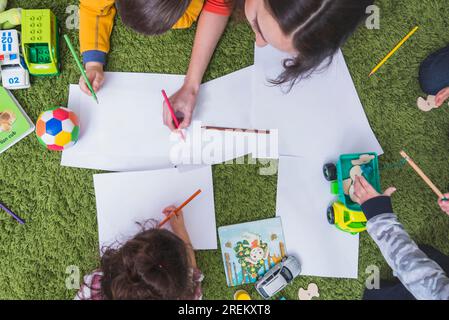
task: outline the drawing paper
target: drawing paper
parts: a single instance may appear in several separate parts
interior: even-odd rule
[[[288,245],[288,254],[296,256],[300,260],[302,267],[302,275],[313,276],[343,278],[358,278],[359,235],[352,235],[341,231],[327,221],[327,208],[335,198],[331,193],[330,183],[323,176],[322,167],[325,163],[338,160],[338,158],[332,158],[280,157],[279,164],[276,214],[283,220],[285,239]]]
[[[202,192],[183,209],[185,222],[194,248],[198,250],[217,249],[217,244],[212,175],[212,171],[210,165],[190,171],[181,173],[176,169],[170,169],[135,172],[111,173],[94,175],[94,181],[97,209],[100,248],[107,246],[120,244],[133,237],[141,229],[137,223],[143,223],[151,219],[162,221],[165,217],[162,213],[163,209],[171,205],[179,206],[200,188]],[[170,230],[170,224],[166,223],[165,227]]]
[[[183,76],[130,73],[106,73],[106,83],[98,95],[99,105],[90,97],[80,92],[79,86],[70,85],[69,107],[80,116],[80,141],[72,148],[63,153],[61,164],[67,166],[114,171],[129,171],[168,168],[181,164],[215,164],[231,160],[251,153],[259,154],[263,157],[269,157],[272,153],[266,151],[266,147],[250,147],[254,140],[266,138],[257,135],[243,132],[224,132],[213,130],[198,130],[205,125],[235,128],[248,127],[251,108],[250,79],[251,68],[247,68],[204,84],[194,116],[194,123],[185,133],[187,137],[187,143],[181,141],[178,134],[172,133],[162,123],[162,87],[171,95],[181,87]],[[230,94],[233,87],[237,88]]]
[[[253,126],[259,129],[279,129],[279,154],[285,156],[308,156],[313,155],[320,156],[333,155],[332,150],[338,150],[343,154],[354,148],[376,152],[382,155],[382,150],[370,126],[342,54],[340,50],[335,56],[331,65],[327,68],[298,83],[287,93],[287,86],[279,87],[271,85],[267,80],[274,79],[283,71],[282,61],[289,56],[271,47],[255,48],[255,70],[253,76]]]

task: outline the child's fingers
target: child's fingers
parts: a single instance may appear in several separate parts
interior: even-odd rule
[[[448,99],[449,99],[449,88],[445,88],[438,92],[438,93],[435,98],[435,104],[438,108],[439,107]]]
[[[354,192],[358,193],[359,195],[363,193],[366,193],[366,191],[362,183],[362,181],[360,177],[358,176],[355,177],[354,188]]]
[[[168,127],[171,131],[175,131],[176,129],[176,128],[173,122],[173,119],[170,112],[169,111],[164,101],[163,106],[163,121],[164,125]]]
[[[447,193],[442,196],[444,197],[440,199],[440,200],[449,204],[449,193]],[[446,200],[447,201],[444,200],[445,198]]]
[[[176,207],[172,205],[173,206],[170,206],[166,207],[163,211],[164,214],[167,215],[171,214],[176,208]]]
[[[180,124],[179,128],[181,129],[185,129],[189,127],[191,123],[192,115],[192,113],[190,112],[185,112],[185,115],[183,120]]]
[[[359,177],[358,177],[360,181],[361,184],[366,191],[367,192],[371,192],[376,190],[372,187],[372,186],[366,179],[365,177],[361,176]]]
[[[393,187],[389,187],[384,193],[385,196],[391,197],[393,193],[397,191],[397,189]]]
[[[98,74],[97,73],[92,84],[93,88],[96,93],[100,90],[104,82],[104,78],[102,75]]]
[[[79,82],[79,86],[82,92],[90,96],[92,95],[83,77],[81,77]]]

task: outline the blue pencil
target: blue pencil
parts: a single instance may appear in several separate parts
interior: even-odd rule
[[[15,219],[18,223],[23,224],[25,224],[25,221],[23,220],[18,216],[2,203],[0,201],[0,208],[2,209]]]

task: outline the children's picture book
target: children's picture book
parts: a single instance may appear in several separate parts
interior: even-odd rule
[[[270,219],[240,224],[222,227],[221,226],[218,230],[227,282],[229,287],[257,282],[256,281],[274,266],[279,263],[286,254],[286,250],[281,218]]]
[[[5,151],[10,147],[34,131],[34,125],[10,91],[0,86],[0,153]]]

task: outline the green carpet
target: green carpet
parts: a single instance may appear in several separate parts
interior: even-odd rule
[[[97,267],[99,260],[95,200],[92,177],[94,171],[60,167],[60,154],[43,150],[35,137],[31,136],[0,156],[0,199],[27,220],[26,226],[18,225],[5,214],[0,212],[0,299],[72,299],[76,291],[65,289],[66,267],[72,265],[79,266],[83,275]],[[440,0],[383,0],[377,2],[381,9],[381,30],[360,29],[343,49],[357,89],[371,124],[385,151],[381,164],[398,162],[400,149],[405,148],[437,185],[446,191],[449,181],[448,106],[428,113],[421,113],[416,107],[416,99],[421,93],[417,80],[418,65],[429,53],[449,43],[449,7]],[[276,176],[267,177],[258,175],[256,165],[219,165],[214,167],[215,198],[217,222],[219,226],[275,216]],[[186,71],[195,30],[169,32],[165,36],[149,38],[135,34],[117,22],[112,39],[113,52],[109,56],[108,71],[182,73]],[[382,172],[383,186],[395,185],[399,190],[394,197],[395,208],[406,228],[417,242],[430,244],[449,254],[447,235],[449,228],[449,218],[440,212],[434,195],[408,167],[395,169],[390,167]],[[364,288],[366,267],[372,264],[380,265],[382,275],[388,277],[390,272],[378,250],[367,234],[362,234],[360,244],[359,280],[347,280],[300,277],[283,293],[287,299],[297,299],[297,290],[313,281],[318,284],[322,299],[360,299]],[[56,105],[67,105],[68,83],[77,83],[79,73],[65,46],[62,46],[63,74],[58,78],[34,79],[31,89],[13,92],[34,121],[42,110]],[[253,34],[245,23],[232,23],[221,42],[205,78],[212,79],[253,64]],[[205,272],[204,295],[205,299],[231,299],[235,290],[226,287],[220,251],[197,253],[199,266]],[[77,30],[67,31],[65,22],[67,17],[66,6],[78,3],[74,0],[11,0],[9,7],[40,8],[51,8],[59,18],[62,31],[77,39]],[[366,77],[372,67],[416,24],[422,28],[373,78]],[[248,285],[253,298],[257,297],[256,292]]]

